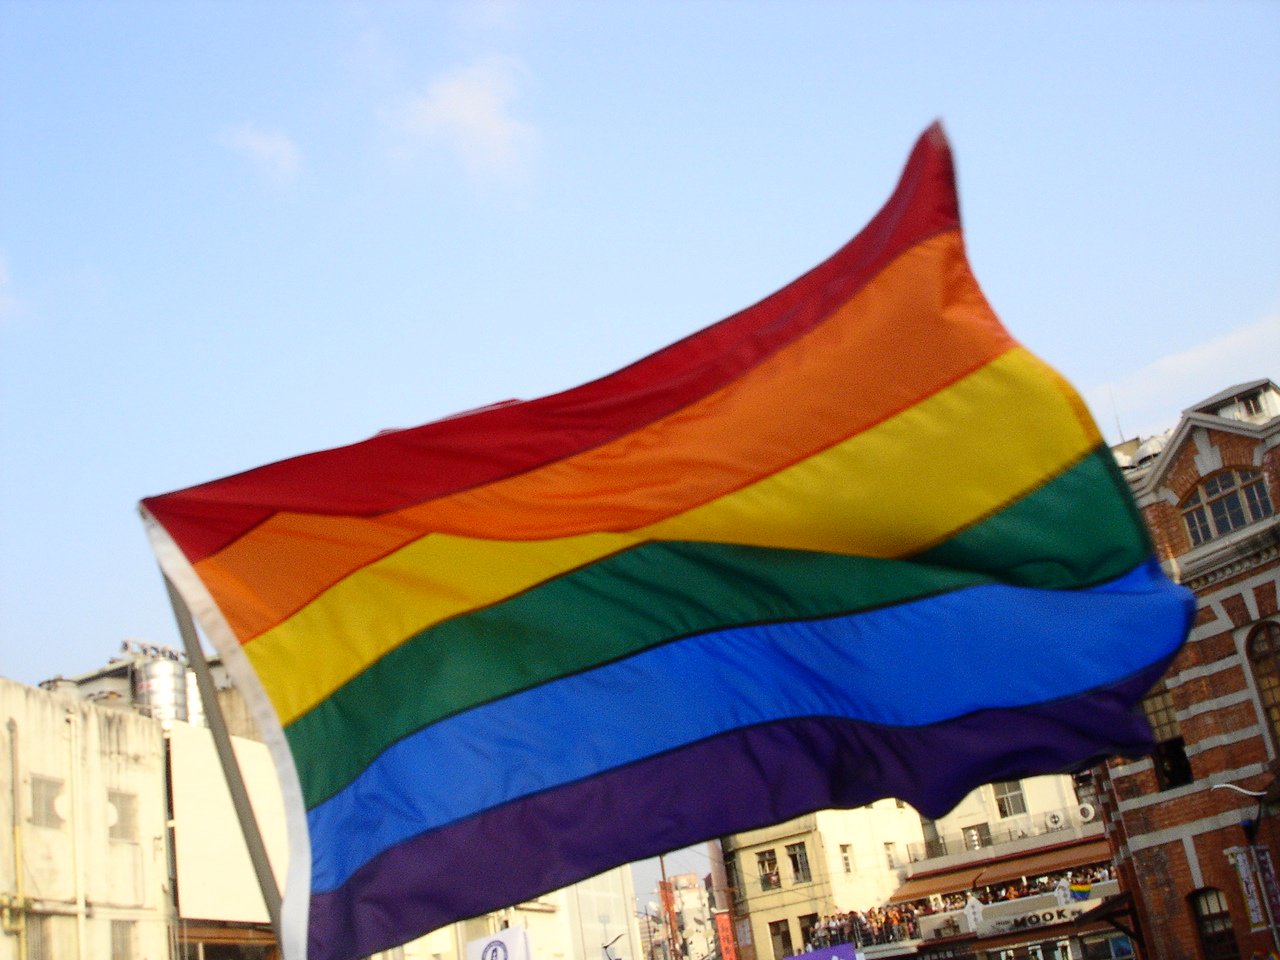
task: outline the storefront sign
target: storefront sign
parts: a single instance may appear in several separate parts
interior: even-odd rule
[[[1046,908],[1032,912],[1000,917],[983,918],[976,928],[976,934],[979,938],[1025,931],[1031,931],[1043,928],[1067,923],[1082,915],[1085,911],[1083,906],[1071,905],[1067,906]]]
[[[738,960],[738,955],[733,930],[732,918],[727,911],[714,913],[716,935],[722,960]]]

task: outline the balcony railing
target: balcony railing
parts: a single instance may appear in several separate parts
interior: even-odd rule
[[[910,863],[974,851],[1080,827],[1097,821],[1098,814],[1095,805],[1085,803],[1067,808],[1038,813],[1034,815],[1022,814],[1006,818],[995,824],[981,824],[919,843],[911,843],[906,846]]]

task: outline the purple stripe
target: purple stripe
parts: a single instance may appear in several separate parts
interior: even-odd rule
[[[891,795],[905,800],[926,816],[941,817],[976,786],[991,781],[1079,769],[1108,754],[1141,755],[1151,750],[1150,728],[1133,705],[1164,671],[1163,661],[1117,685],[1034,707],[985,710],[927,727],[897,728],[835,718],[802,718],[769,723],[726,734],[511,803],[407,840],[366,863],[342,888],[312,897],[309,960],[347,960],[409,941],[443,925],[529,899],[623,864],[719,836],[783,821],[817,809],[856,807]]]

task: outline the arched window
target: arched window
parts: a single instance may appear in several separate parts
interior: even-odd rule
[[[1234,934],[1226,900],[1221,891],[1215,888],[1206,888],[1194,892],[1188,897],[1203,954],[1204,960],[1240,960],[1239,947]]]
[[[1197,546],[1272,515],[1273,510],[1265,479],[1261,471],[1256,469],[1232,469],[1219,472],[1202,481],[1182,503],[1181,508],[1193,546]]]
[[[1250,632],[1246,641],[1246,653],[1249,659],[1261,702],[1269,723],[1273,743],[1280,747],[1280,622],[1269,620],[1257,624]]]

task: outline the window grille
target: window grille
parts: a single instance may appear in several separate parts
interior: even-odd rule
[[[22,960],[54,960],[51,933],[51,919],[48,915],[28,914],[26,920],[26,956]]]
[[[111,960],[134,960],[134,921],[112,920],[110,928],[111,936]]]
[[[852,872],[851,850],[851,844],[840,844],[839,849],[843,871],[844,873],[848,874]]]
[[[137,841],[137,799],[134,794],[115,791],[108,791],[108,802],[114,811],[114,815],[108,829],[109,839],[129,841]]]
[[[31,780],[32,811],[31,822],[37,826],[61,829],[65,821],[56,808],[64,785],[63,780],[39,775],[32,775]]]

